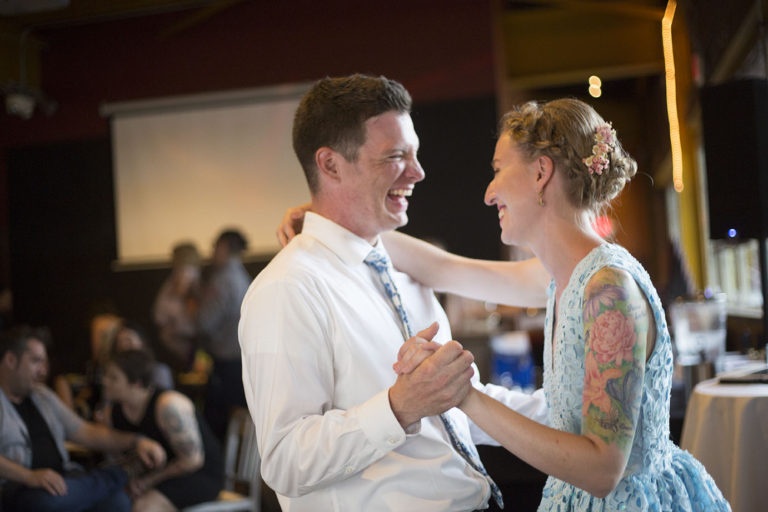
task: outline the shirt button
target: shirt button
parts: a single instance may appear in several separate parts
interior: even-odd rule
[[[345,469],[345,474],[350,474],[354,471],[352,467],[348,466]]]
[[[397,444],[397,439],[393,438],[390,438],[387,440],[390,445],[394,445]]]

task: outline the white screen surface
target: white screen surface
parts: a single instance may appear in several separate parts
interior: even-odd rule
[[[222,229],[234,227],[241,230],[249,240],[249,254],[270,254],[279,250],[275,230],[287,207],[307,202],[309,194],[304,175],[292,149],[291,132],[294,113],[305,86],[292,86],[275,95],[273,89],[262,95],[251,93],[242,98],[197,102],[187,100],[171,106],[148,102],[138,109],[125,104],[112,112],[112,125],[118,256],[118,264],[125,264],[167,261],[173,245],[180,241],[194,241],[203,255],[209,255],[215,238]]]

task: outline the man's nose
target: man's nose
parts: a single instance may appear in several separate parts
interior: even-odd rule
[[[425,172],[420,163],[417,159],[413,159],[409,164],[407,168],[408,175],[416,182],[422,181],[425,177]]]

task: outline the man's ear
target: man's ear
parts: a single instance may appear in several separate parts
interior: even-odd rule
[[[9,349],[0,360],[0,365],[5,368],[11,369],[15,369],[18,363],[18,359],[16,355]]]
[[[343,157],[336,151],[328,147],[320,147],[315,154],[315,163],[318,170],[318,174],[326,179],[334,181],[339,181],[341,178],[339,165]]]

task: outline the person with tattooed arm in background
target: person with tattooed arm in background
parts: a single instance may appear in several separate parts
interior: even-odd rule
[[[103,381],[104,395],[112,404],[106,416],[113,427],[143,435],[161,444],[169,455],[168,463],[163,467],[131,480],[128,487],[133,501],[133,511],[138,512],[155,512],[174,511],[196,504],[216,499],[223,483],[223,466],[218,442],[203,419],[195,410],[194,404],[184,395],[176,391],[155,389],[152,385],[153,359],[147,352],[140,350],[129,350],[114,354],[107,365]]]

